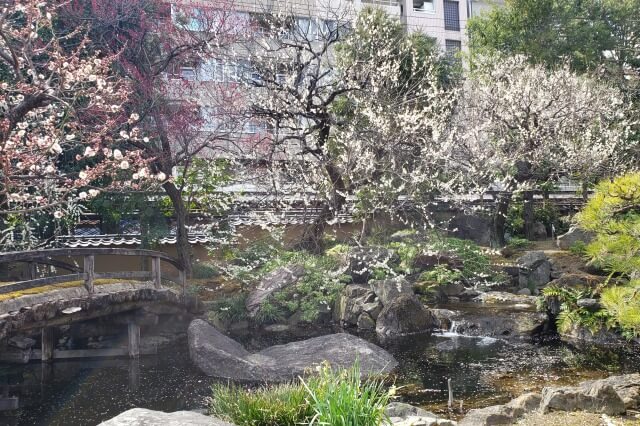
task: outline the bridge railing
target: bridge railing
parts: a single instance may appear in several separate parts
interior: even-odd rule
[[[120,279],[153,281],[155,288],[162,288],[162,278],[180,285],[184,296],[186,285],[186,276],[182,264],[176,259],[162,252],[142,249],[114,248],[59,248],[57,249],[46,249],[29,251],[11,252],[0,254],[0,264],[20,262],[29,264],[30,280],[21,281],[0,285],[0,294],[4,294],[27,289],[73,281],[84,281],[84,286],[90,294],[95,292],[94,281],[100,279]],[[95,256],[134,256],[151,258],[151,271],[95,272]],[[36,264],[42,264],[49,265],[72,272],[71,274],[57,275],[40,278],[36,277]],[[177,277],[163,276],[160,262],[165,262],[175,267],[178,273]],[[64,257],[83,258],[83,264],[82,270],[76,265],[59,260]]]

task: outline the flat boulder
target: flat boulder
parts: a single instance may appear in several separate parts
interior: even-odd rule
[[[541,412],[546,413],[552,411],[565,411],[569,412],[578,411],[584,411],[592,413],[612,415],[618,415],[626,412],[625,404],[621,397],[611,385],[602,381],[594,381],[592,382],[586,382],[578,386],[572,387],[544,388],[542,392],[542,400],[540,406]]]
[[[266,382],[279,382],[291,380],[325,361],[335,368],[347,368],[359,361],[362,375],[367,376],[388,373],[398,365],[394,357],[383,349],[358,337],[345,333],[332,334],[272,347],[256,353],[250,353],[237,342],[229,338],[204,321],[194,319],[189,328],[189,344],[191,360],[207,375],[241,381]]]
[[[376,332],[379,338],[384,339],[400,337],[418,333],[430,333],[439,323],[432,313],[424,306],[416,296],[412,295],[402,295],[385,305],[378,317],[376,323]]]
[[[233,425],[213,417],[194,412],[186,411],[181,411],[170,413],[139,408],[135,408],[124,412],[113,418],[99,424],[99,426],[154,426],[158,425],[167,426],[233,426]]]
[[[265,276],[247,298],[246,303],[246,307],[250,317],[255,316],[259,309],[261,304],[272,294],[277,291],[286,287],[296,284],[299,279],[304,275],[305,271],[303,265],[288,265],[276,269]]]

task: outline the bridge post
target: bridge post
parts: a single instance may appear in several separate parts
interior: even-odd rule
[[[130,358],[138,358],[140,353],[140,326],[133,322],[128,322],[128,353]]]
[[[37,270],[36,265],[34,262],[30,262],[28,263],[29,275],[29,279],[31,280],[35,280],[37,277]]]
[[[83,271],[85,276],[84,279],[84,286],[91,295],[94,291],[95,264],[95,259],[94,255],[84,255],[84,266]]]
[[[43,362],[52,361],[53,357],[55,345],[55,328],[51,327],[43,327],[41,334],[42,345],[41,343],[41,359]]]
[[[154,287],[159,290],[162,286],[161,275],[161,261],[160,257],[153,257],[152,260],[152,278],[154,283]]]

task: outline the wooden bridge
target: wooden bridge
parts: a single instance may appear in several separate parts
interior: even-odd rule
[[[165,253],[151,250],[118,248],[63,248],[16,252],[0,253],[0,264],[15,263],[26,263],[29,279],[0,285],[0,340],[18,333],[40,331],[41,349],[32,351],[28,356],[46,361],[56,358],[67,358],[127,355],[134,358],[140,356],[140,327],[136,322],[136,316],[129,313],[146,304],[160,302],[178,305],[185,303],[186,287],[186,277],[182,263]],[[55,350],[56,340],[54,329],[58,326],[116,314],[127,320],[128,330],[128,350],[108,349]],[[96,272],[95,264],[97,256],[134,256],[151,260],[151,271]],[[175,270],[175,274],[163,273],[162,261]],[[46,265],[50,276],[38,277],[43,270],[36,265]],[[165,287],[163,282],[171,282],[177,285],[178,290]],[[98,285],[97,280],[111,280],[110,284]],[[58,270],[67,270],[67,274],[59,275]],[[78,285],[67,285],[77,281]],[[82,268],[76,265],[82,261]]]

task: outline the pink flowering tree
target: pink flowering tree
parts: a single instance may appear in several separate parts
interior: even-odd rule
[[[136,121],[136,115],[128,116],[123,111],[129,89],[124,80],[112,73],[112,67],[118,56],[116,51],[111,53],[90,52],[86,26],[65,27],[59,23],[60,2],[24,0],[17,2],[5,2],[0,10],[0,111],[0,217],[3,231],[0,242],[6,248],[17,248],[36,244],[29,222],[40,215],[53,215],[56,222],[64,219],[78,202],[96,196],[100,190],[93,186],[97,178],[109,177],[112,182],[126,174],[127,165],[141,162],[138,151],[114,151],[110,148],[120,140],[119,131],[124,123]]]
[[[231,44],[241,31],[242,23],[225,0],[209,3],[170,4],[159,0],[115,0],[111,1],[75,0],[65,7],[65,20],[71,25],[89,20],[92,24],[90,35],[93,50],[107,52],[114,57],[114,69],[129,83],[130,97],[125,110],[137,113],[121,135],[122,139],[119,148],[123,152],[139,152],[144,162],[130,165],[133,176],[127,186],[133,189],[144,188],[139,182],[149,177],[163,189],[170,201],[175,219],[178,256],[189,274],[191,270],[192,254],[188,238],[189,207],[185,201],[186,186],[190,179],[185,179],[198,158],[216,159],[219,147],[233,140],[232,134],[239,120],[236,103],[242,98],[235,88],[201,78],[207,63],[220,50]]]

